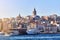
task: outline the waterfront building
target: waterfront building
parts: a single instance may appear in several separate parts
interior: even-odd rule
[[[17,26],[16,25],[16,21],[14,17],[11,17],[9,23],[10,26],[11,24],[12,28],[16,28]]]
[[[12,28],[17,28],[16,21],[14,21],[16,20],[12,21]]]
[[[21,18],[22,18],[20,14],[16,17],[16,21],[21,20]]]
[[[43,33],[44,31],[44,27],[46,27],[42,24],[40,22],[37,26],[38,33]]]
[[[4,18],[2,19],[3,23],[2,21],[3,25],[3,32],[7,33],[9,31],[8,24],[9,18]]]
[[[42,16],[41,18],[45,20],[48,20],[48,16]]]
[[[55,25],[49,24],[51,25],[47,25],[44,30],[45,33],[57,33],[57,26]]]
[[[19,14],[15,19],[16,21],[17,27],[20,22],[21,24],[24,18],[20,16],[22,15]]]
[[[56,21],[58,16],[55,14],[51,15],[49,17],[49,22],[54,21]]]
[[[3,28],[2,19],[0,19],[0,30],[1,32]]]
[[[53,18],[55,21],[57,17],[57,15],[55,14],[51,15],[50,14],[50,18]]]
[[[56,20],[59,25],[60,23],[60,16],[57,16]]]
[[[29,25],[29,23],[32,19],[30,15],[25,17],[26,21],[26,23],[28,23]]]

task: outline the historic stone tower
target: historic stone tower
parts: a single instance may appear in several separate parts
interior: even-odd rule
[[[36,9],[34,8],[33,14],[35,17],[36,13]]]

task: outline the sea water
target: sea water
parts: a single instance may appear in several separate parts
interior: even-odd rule
[[[39,34],[35,35],[24,35],[12,36],[4,36],[0,35],[0,40],[60,40],[60,34]]]

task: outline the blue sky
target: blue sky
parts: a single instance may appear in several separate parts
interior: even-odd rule
[[[0,0],[0,18],[7,17],[16,17],[20,12],[21,16],[33,15],[32,14],[32,12],[34,8],[37,10],[37,15],[41,16],[44,15],[48,15],[55,14],[60,15],[60,0]]]

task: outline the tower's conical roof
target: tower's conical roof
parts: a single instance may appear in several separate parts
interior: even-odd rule
[[[36,9],[34,7],[33,14],[34,15],[36,15]]]

